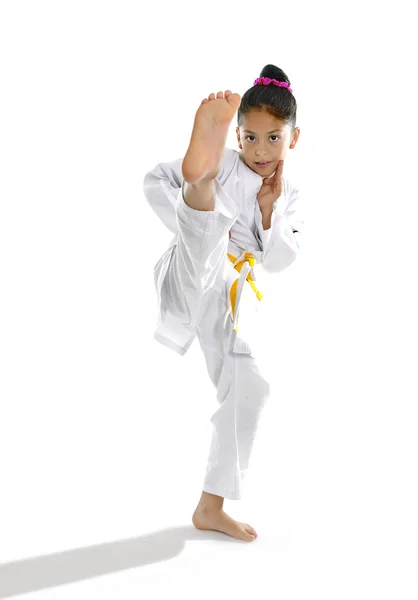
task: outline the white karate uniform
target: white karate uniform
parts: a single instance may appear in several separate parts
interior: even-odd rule
[[[256,360],[259,344],[267,340],[257,326],[257,316],[262,292],[248,282],[255,281],[254,264],[262,264],[266,272],[281,272],[295,260],[298,252],[303,226],[298,189],[283,177],[282,194],[275,204],[269,229],[264,231],[257,197],[263,178],[248,167],[238,151],[226,148],[222,160],[220,173],[214,182],[215,207],[213,211],[197,211],[185,203],[183,194],[182,159],[159,164],[145,175],[144,194],[150,205],[162,221],[175,235],[169,247],[155,265],[154,280],[158,298],[159,319],[154,338],[183,356],[197,336],[204,355],[210,379],[216,388],[219,407],[210,418],[213,426],[212,438],[203,490],[232,500],[241,499],[242,484],[248,465],[261,411],[270,393],[270,385],[261,372]]]

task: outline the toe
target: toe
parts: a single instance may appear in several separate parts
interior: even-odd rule
[[[218,100],[220,98],[223,98],[223,93],[222,91],[218,91],[217,96]]]
[[[257,537],[258,534],[257,533],[254,528],[253,528],[249,525],[244,523],[246,531],[251,534]]]
[[[211,93],[208,98],[210,100],[216,99],[215,98],[215,94],[213,93]]]
[[[239,107],[241,101],[241,97],[239,94],[235,93],[228,94],[226,97],[229,103],[236,109]]]

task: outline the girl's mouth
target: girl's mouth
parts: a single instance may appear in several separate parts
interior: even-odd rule
[[[267,166],[272,162],[270,161],[266,162],[256,162],[257,166],[260,167],[265,167]]]

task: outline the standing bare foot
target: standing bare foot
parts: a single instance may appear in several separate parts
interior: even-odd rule
[[[215,500],[221,497],[203,492],[202,497],[193,515],[192,520],[194,526],[199,529],[204,530],[212,530],[219,531],[236,538],[246,541],[253,541],[257,536],[256,531],[248,524],[235,521],[224,512],[222,507],[223,501],[223,497],[221,504]]]
[[[190,143],[182,164],[182,172],[184,180],[188,183],[195,184],[204,179],[215,179],[219,171],[230,123],[239,106],[241,99],[239,94],[227,90],[218,92],[217,97],[213,93],[203,100],[196,113]]]

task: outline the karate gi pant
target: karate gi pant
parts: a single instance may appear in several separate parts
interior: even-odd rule
[[[203,491],[236,501],[242,497],[242,483],[248,468],[261,412],[270,393],[270,386],[261,373],[254,355],[234,352],[234,333],[232,319],[228,315],[228,290],[225,273],[232,265],[227,255],[230,229],[237,218],[237,209],[216,179],[214,183],[215,211],[198,211],[185,204],[182,188],[176,206],[176,211],[179,229],[178,242],[173,254],[163,286],[164,302],[177,317],[196,323],[197,336],[204,355],[209,376],[216,389],[216,396],[219,406],[210,419],[213,427],[206,472],[203,483]]]

